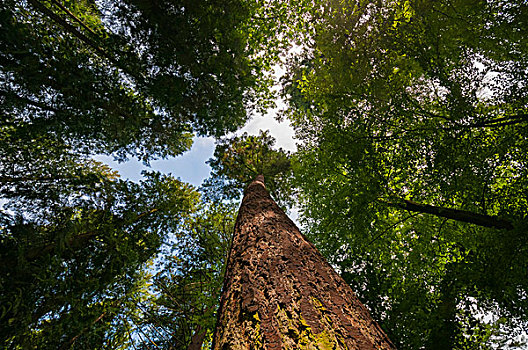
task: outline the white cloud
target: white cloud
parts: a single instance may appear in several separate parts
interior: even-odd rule
[[[294,138],[294,131],[287,119],[279,123],[275,118],[277,111],[283,108],[283,104],[279,101],[277,104],[277,108],[270,110],[267,114],[255,116],[239,131],[235,134],[239,135],[246,132],[251,135],[258,135],[261,129],[262,131],[269,130],[271,135],[277,140],[276,147],[280,147],[286,150],[295,152],[297,148]]]

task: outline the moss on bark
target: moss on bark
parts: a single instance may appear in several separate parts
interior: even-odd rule
[[[394,349],[393,345],[344,281],[331,267],[313,245],[303,236],[295,225],[269,196],[261,176],[247,187],[237,220],[225,280],[213,346],[214,350],[242,349]]]

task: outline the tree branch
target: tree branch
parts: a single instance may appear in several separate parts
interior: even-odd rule
[[[125,67],[122,66],[118,60],[107,52],[102,48],[94,41],[83,33],[78,30],[77,28],[61,17],[37,0],[27,0],[41,12],[49,17],[53,21],[58,24],[71,34],[93,49],[97,53],[103,57],[107,59],[117,67],[131,76],[137,79],[138,77]]]
[[[54,250],[57,246],[59,242],[53,242],[43,246],[34,247],[28,250],[25,257],[28,261],[36,260],[48,253]],[[67,247],[75,249],[80,247],[99,233],[97,230],[94,230],[77,235],[68,239],[66,243]],[[151,210],[144,212],[140,214],[131,222],[129,224],[136,222],[145,216],[149,215],[158,211],[159,209],[155,208]]]
[[[60,111],[44,103],[36,101],[34,101],[29,98],[20,96],[17,94],[13,92],[5,91],[0,91],[0,96],[4,96],[8,98],[13,98],[20,101],[38,108],[52,112],[57,113]]]
[[[422,204],[403,199],[398,202],[382,202],[391,207],[402,209],[409,211],[429,214],[461,222],[471,223],[480,226],[501,229],[512,230],[514,227],[510,221],[498,218],[498,217],[462,210],[440,207],[426,204]]]
[[[68,9],[58,1],[56,0],[51,0],[51,2],[58,6],[60,8],[66,13],[74,20],[93,35],[96,36],[96,33],[83,22]]]

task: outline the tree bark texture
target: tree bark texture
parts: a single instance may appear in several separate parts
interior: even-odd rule
[[[371,317],[367,309],[357,298],[349,286],[332,268],[314,246],[303,236],[295,225],[271,198],[265,187],[263,177],[259,176],[247,188],[238,215],[222,293],[218,319],[213,342],[213,349],[354,349],[394,349],[393,345],[378,325]]]

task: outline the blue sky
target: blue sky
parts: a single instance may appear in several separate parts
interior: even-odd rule
[[[205,162],[213,156],[214,148],[214,138],[195,138],[191,150],[178,157],[155,161],[151,162],[150,168],[143,165],[140,161],[133,159],[123,163],[116,163],[111,156],[97,156],[96,159],[108,164],[113,168],[119,171],[122,178],[129,179],[133,181],[137,181],[141,179],[141,172],[144,170],[153,170],[160,171],[167,174],[170,173],[176,177],[195,186],[199,186],[205,178],[209,177],[210,168]],[[281,147],[287,150],[293,151],[296,149],[295,142],[293,138],[293,130],[287,121],[279,123],[274,118],[276,110],[272,110],[267,114],[263,116],[256,116],[247,123],[247,125],[235,134],[246,132],[252,135],[258,135],[259,130],[270,130],[270,134],[277,139],[276,147]]]
[[[114,169],[118,170],[122,178],[134,181],[140,181],[142,170],[154,170],[173,175],[188,183],[199,186],[203,180],[209,175],[210,169],[205,162],[212,157],[214,150],[214,139],[210,138],[195,138],[191,150],[180,156],[161,160],[152,161],[149,168],[136,159],[131,159],[123,163],[115,162],[111,156],[97,156],[96,159],[110,165]]]

